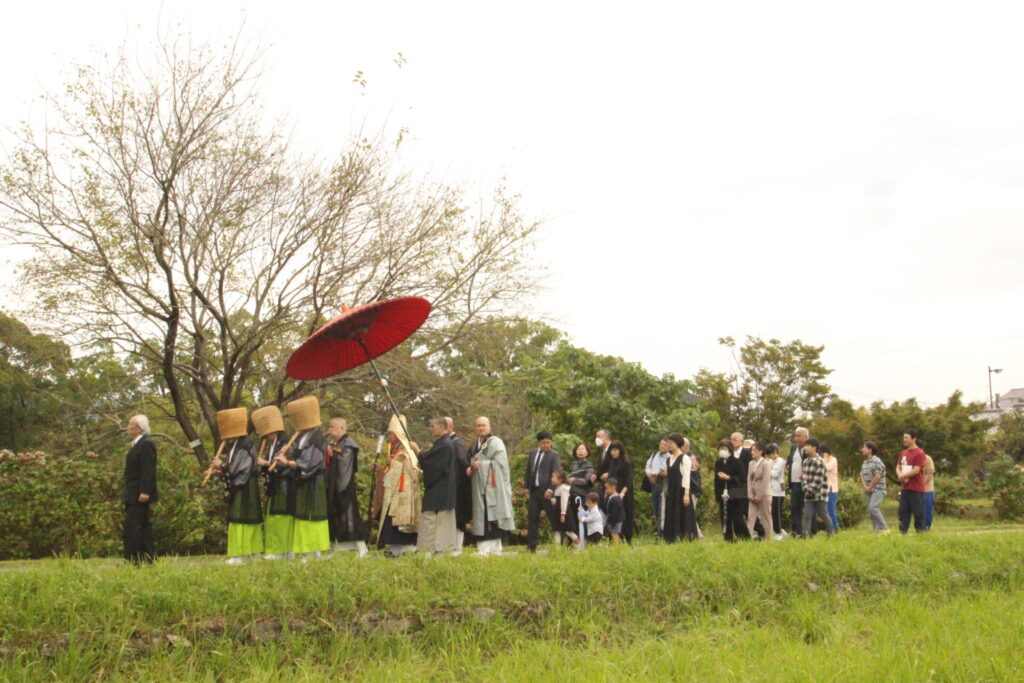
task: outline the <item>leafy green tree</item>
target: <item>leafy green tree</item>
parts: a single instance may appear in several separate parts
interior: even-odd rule
[[[830,444],[844,469],[851,472],[859,469],[859,446],[869,438],[878,444],[883,458],[891,465],[903,447],[902,436],[906,429],[916,429],[921,435],[924,449],[933,459],[939,472],[957,473],[963,464],[984,453],[989,445],[987,433],[991,423],[977,419],[984,407],[981,403],[963,403],[961,392],[956,391],[943,404],[929,408],[923,408],[915,398],[887,405],[877,401],[869,407],[853,409],[846,401],[833,399],[827,410],[813,419],[809,426],[814,436]]]
[[[215,412],[256,396],[260,402],[279,402],[324,386],[292,382],[283,375],[287,354],[345,303],[355,305],[407,294],[429,298],[435,309],[407,357],[426,358],[445,348],[475,318],[497,313],[532,290],[535,268],[528,258],[536,224],[521,217],[516,200],[497,187],[491,201],[477,202],[460,188],[427,180],[400,167],[397,150],[389,138],[356,136],[341,153],[327,160],[310,159],[292,147],[285,127],[268,125],[258,100],[261,52],[242,49],[240,40],[224,48],[196,47],[184,36],[157,40],[151,56],[119,55],[108,68],[82,67],[59,96],[45,98],[49,113],[45,126],[25,125],[0,172],[0,234],[35,251],[23,268],[26,291],[35,294],[37,315],[77,343],[103,343],[144,365],[148,374],[159,377],[173,416],[201,464],[208,462],[200,433],[216,434]]]
[[[495,425],[512,444],[531,445],[535,432],[544,427],[556,434],[572,435],[590,442],[596,429],[607,428],[632,451],[642,453],[657,446],[658,439],[669,431],[681,431],[689,436],[697,449],[703,449],[703,431],[717,423],[717,416],[694,406],[693,383],[667,375],[657,378],[637,363],[593,353],[569,343],[562,332],[545,324],[532,321],[487,320],[472,326],[464,337],[452,345],[438,361],[439,372],[462,383],[456,391],[474,397],[463,404],[472,403],[479,414],[500,415]]]
[[[58,382],[68,374],[71,364],[70,350],[67,345],[42,334],[33,334],[23,322],[0,312],[0,446],[14,450],[33,449],[49,445],[50,438],[42,437],[43,432],[50,432],[62,417],[61,398]]]
[[[731,336],[718,339],[720,344],[731,349],[737,362],[738,369],[736,373],[726,375],[703,370],[694,379],[704,409],[713,410],[722,418],[722,430],[738,430],[750,437],[765,441],[783,441],[805,417],[824,411],[833,395],[830,386],[824,381],[831,372],[820,360],[824,347],[807,345],[799,340],[784,343],[776,339],[765,340],[750,336],[741,348]]]
[[[1014,411],[1001,414],[996,421],[995,430],[990,439],[990,448],[992,452],[1009,456],[1017,462],[1024,460],[1024,413]]]
[[[109,348],[93,348],[89,354],[74,359],[68,345],[45,334],[32,332],[24,323],[9,315],[0,312],[0,446],[12,450],[79,451],[102,449],[119,439],[125,410],[139,401],[140,387],[136,368],[113,355]]]

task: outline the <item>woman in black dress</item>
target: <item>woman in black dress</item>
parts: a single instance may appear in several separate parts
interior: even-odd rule
[[[686,440],[679,434],[674,432],[663,439],[663,443],[669,446],[669,454],[665,487],[662,498],[663,511],[662,516],[663,524],[662,537],[667,544],[683,538],[691,541],[696,539],[696,527],[694,513],[693,500],[690,494],[691,463],[690,456],[683,453],[681,449]]]
[[[623,444],[619,441],[613,441],[609,446],[609,455],[606,472],[601,475],[602,481],[613,477],[617,483],[617,491],[622,498],[625,515],[622,527],[622,537],[628,544],[632,541],[634,534],[634,511],[635,507],[633,490],[634,478],[633,465]]]

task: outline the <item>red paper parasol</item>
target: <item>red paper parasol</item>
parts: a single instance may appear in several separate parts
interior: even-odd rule
[[[379,357],[405,340],[423,324],[431,310],[431,302],[419,297],[404,297],[364,305],[350,310],[343,308],[342,313],[325,324],[305,341],[291,356],[286,367],[286,373],[294,379],[305,380],[321,379],[339,374]]]
[[[342,313],[325,324],[305,341],[291,356],[286,366],[286,373],[294,379],[311,380],[332,377],[369,361],[380,382],[396,415],[400,414],[373,360],[405,340],[423,324],[431,310],[431,302],[419,297],[403,297],[368,304],[351,309],[342,308]]]

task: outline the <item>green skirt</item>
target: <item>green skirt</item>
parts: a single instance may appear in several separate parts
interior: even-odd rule
[[[282,515],[268,514],[265,519],[265,553],[272,555],[285,555],[291,548],[295,519],[290,515]]]
[[[318,551],[327,551],[330,547],[329,530],[328,521],[315,521],[295,520],[293,536],[292,551],[297,554]]]
[[[262,553],[264,546],[262,525],[255,524],[228,523],[228,532],[227,555],[231,557],[240,557]]]

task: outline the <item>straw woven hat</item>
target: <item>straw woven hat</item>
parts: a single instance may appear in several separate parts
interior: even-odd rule
[[[301,431],[320,427],[322,423],[321,421],[320,408],[318,400],[315,396],[308,395],[287,403],[287,408],[288,414],[297,430]]]
[[[219,433],[222,440],[244,437],[248,431],[248,413],[247,409],[243,407],[235,408],[218,411],[216,415]]]
[[[270,434],[277,432],[283,432],[285,428],[282,414],[277,405],[268,405],[253,411],[252,416],[253,423],[258,435],[262,438]]]

